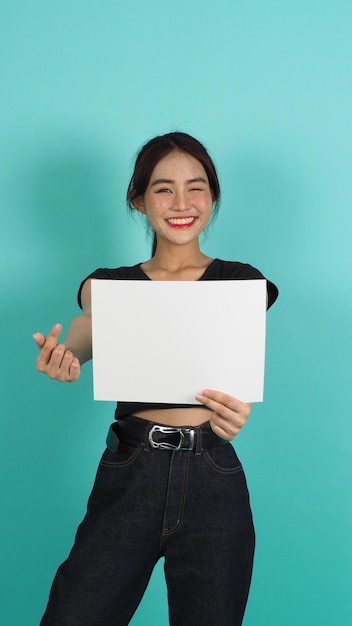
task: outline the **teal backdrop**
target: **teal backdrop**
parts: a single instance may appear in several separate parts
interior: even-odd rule
[[[78,310],[75,299],[80,280],[97,267],[134,264],[149,257],[150,245],[142,224],[129,216],[123,200],[136,150],[149,137],[172,130],[188,131],[206,144],[218,167],[223,191],[221,211],[205,242],[203,251],[212,256],[252,263],[280,286],[280,298],[268,315],[265,402],[254,407],[250,419],[234,443],[247,472],[257,532],[256,562],[245,626],[348,626],[352,624],[351,459],[351,205],[352,137],[351,110],[352,6],[349,0],[259,0],[177,1],[64,0],[51,2],[40,0],[2,0],[0,28],[1,66],[0,124],[1,256],[1,590],[2,600],[0,622],[3,626],[37,626],[57,567],[66,556],[85,508],[114,404],[92,401],[91,365],[85,365],[80,382],[67,386],[48,380],[35,371],[36,348],[30,335],[37,330],[45,332],[58,320],[66,326]],[[160,563],[131,626],[167,626],[167,601]]]

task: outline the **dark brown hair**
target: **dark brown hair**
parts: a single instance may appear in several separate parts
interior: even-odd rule
[[[180,151],[190,155],[198,160],[204,168],[207,175],[213,200],[213,212],[212,219],[216,216],[219,208],[220,194],[220,188],[217,173],[213,162],[204,146],[197,140],[188,134],[180,132],[172,132],[167,134],[153,138],[142,147],[137,156],[133,173],[128,187],[127,196],[127,203],[130,209],[134,211],[133,201],[139,196],[143,196],[148,186],[153,171],[159,161],[173,151]],[[156,237],[154,233],[152,256],[154,255],[156,248]]]

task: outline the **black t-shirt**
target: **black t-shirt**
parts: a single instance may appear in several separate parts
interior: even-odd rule
[[[199,280],[246,280],[261,279],[265,278],[260,271],[248,264],[236,262],[223,261],[219,259],[214,259],[206,269]],[[100,268],[96,270],[84,279],[81,284],[78,293],[78,303],[81,308],[81,291],[84,283],[88,278],[115,280],[151,280],[141,268],[141,263],[130,267],[122,267],[113,269],[105,268]],[[119,402],[115,414],[115,418],[118,419],[125,415],[149,409],[186,408],[199,407],[199,404],[178,404],[123,402]],[[267,279],[268,308],[274,303],[278,296],[278,290],[275,284]]]

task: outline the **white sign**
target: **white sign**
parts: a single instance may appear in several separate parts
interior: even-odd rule
[[[159,281],[101,280],[92,280],[93,377],[94,383],[94,398],[98,400],[198,404],[194,396],[205,389],[219,390],[247,402],[262,401],[264,380],[266,299],[266,281],[262,279],[251,280],[199,281]]]

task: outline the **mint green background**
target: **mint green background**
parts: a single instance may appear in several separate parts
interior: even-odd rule
[[[244,624],[248,626],[347,626],[352,623],[351,578],[351,308],[351,193],[352,138],[351,111],[352,10],[350,0],[242,1],[237,0],[122,3],[116,0],[2,1],[0,6],[1,112],[0,120],[2,405],[1,416],[1,537],[2,603],[0,623],[6,626],[37,626],[56,567],[67,555],[78,523],[82,517],[114,405],[92,401],[91,368],[88,364],[78,385],[60,385],[40,376],[34,369],[36,350],[30,335],[37,330],[47,331],[56,320],[66,325],[76,312],[75,293],[81,279],[95,267],[131,264],[148,258],[150,248],[141,224],[126,215],[124,195],[136,149],[150,136],[176,129],[192,133],[206,143],[219,169],[223,191],[222,210],[203,248],[209,255],[252,263],[280,285],[280,299],[268,315],[267,365],[265,403],[255,406],[246,427],[235,443],[247,471],[257,532],[257,549],[253,585]],[[134,619],[133,626],[167,625],[167,606],[161,564]]]

